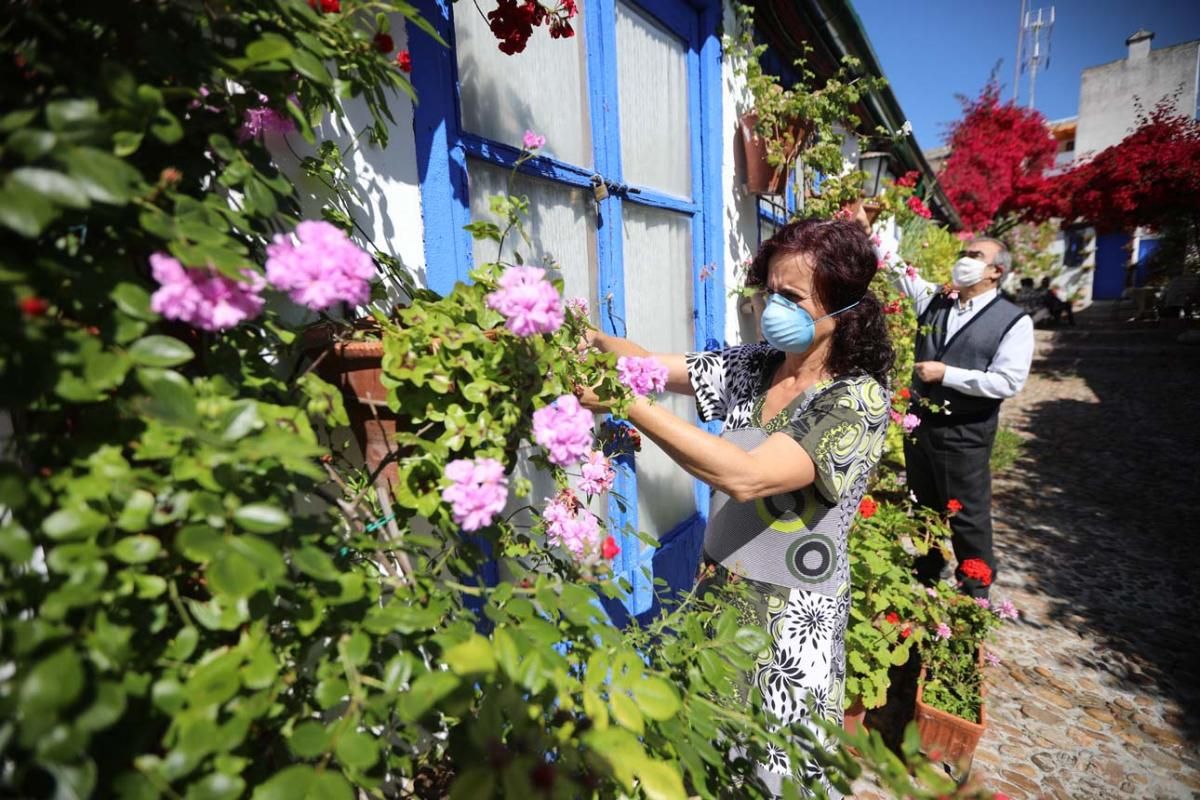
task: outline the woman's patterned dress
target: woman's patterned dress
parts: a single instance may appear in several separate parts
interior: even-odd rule
[[[720,491],[714,493],[704,546],[708,581],[739,580],[749,588],[750,601],[742,611],[743,623],[765,627],[773,642],[760,656],[754,674],[745,677],[761,690],[766,707],[785,725],[810,718],[810,711],[837,725],[842,721],[845,669],[845,636],[850,604],[847,533],[866,488],[868,475],[878,462],[884,446],[889,406],[885,389],[866,375],[843,376],[810,388],[771,420],[760,419],[767,388],[784,354],[766,345],[749,345],[687,355],[688,370],[701,420],[724,420],[722,437],[750,451],[778,432],[792,436],[816,464],[815,484],[791,493],[738,504]],[[790,769],[784,752],[775,750],[759,774],[775,791]],[[805,768],[810,777],[821,778],[821,769],[812,763]]]

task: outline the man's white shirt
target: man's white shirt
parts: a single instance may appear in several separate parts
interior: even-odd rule
[[[1030,370],[1035,345],[1033,320],[1027,315],[1019,319],[1002,338],[995,354],[986,370],[973,370],[947,365],[942,382],[944,386],[970,395],[999,399],[1011,397],[1023,388]],[[918,317],[924,312],[941,287],[922,278],[917,274],[908,274],[906,266],[894,251],[883,252],[896,286],[913,301]],[[992,289],[966,302],[965,306],[956,301],[949,313],[946,336],[951,337],[996,297],[998,290]]]

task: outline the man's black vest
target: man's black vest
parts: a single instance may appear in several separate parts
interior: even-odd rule
[[[950,366],[974,370],[986,370],[990,365],[1005,334],[1026,314],[1024,310],[998,295],[947,339],[947,323],[956,301],[941,293],[935,296],[919,319],[915,350],[915,361],[940,361]],[[934,418],[949,424],[987,419],[997,412],[1002,400],[968,395],[940,384],[928,384],[913,375],[912,392],[939,405],[949,404],[950,418],[938,414]]]

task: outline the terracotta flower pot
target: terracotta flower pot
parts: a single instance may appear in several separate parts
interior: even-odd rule
[[[873,226],[882,211],[882,205],[875,201],[867,199],[860,199],[848,204],[844,207],[849,218],[854,219],[857,215],[860,209],[864,212],[868,225]]]
[[[843,728],[848,733],[854,734],[867,730],[864,722],[866,713],[866,709],[862,701],[861,697],[856,697],[853,702],[844,712],[844,719]]]
[[[788,177],[788,168],[793,162],[796,154],[810,131],[797,120],[787,127],[793,143],[791,150],[786,155],[785,163],[773,167],[768,160],[768,151],[767,140],[758,134],[756,127],[758,116],[757,112],[748,112],[739,118],[739,132],[746,164],[746,191],[757,194],[780,194],[785,191]]]
[[[387,407],[387,393],[381,381],[383,344],[379,341],[330,342],[328,350],[317,366],[317,372],[325,380],[337,386],[342,390],[352,433],[360,448],[367,468],[373,475],[396,449],[397,416]],[[398,468],[394,459],[384,467],[382,474],[391,486],[398,480]]]
[[[917,723],[923,750],[928,754],[939,752],[939,760],[946,762],[966,762],[973,758],[974,753],[987,725],[986,704],[986,685],[980,680],[980,721],[975,723],[928,705],[923,701],[924,681],[927,670],[922,666],[917,691],[914,718]],[[982,649],[978,656],[978,668],[982,676],[983,658]]]
[[[315,369],[321,378],[341,389],[352,433],[362,453],[365,465],[373,476],[386,461],[381,474],[393,487],[398,480],[397,458],[405,454],[395,442],[398,423],[404,424],[408,418],[396,414],[387,406],[387,391],[381,380],[384,348],[380,340],[334,341],[332,328],[317,327],[305,332],[304,348],[315,359],[321,359]],[[486,330],[483,336],[495,342],[500,336],[500,330]],[[440,343],[435,339],[431,344],[432,351],[437,351]]]

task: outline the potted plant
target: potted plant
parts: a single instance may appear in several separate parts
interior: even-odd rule
[[[916,509],[906,500],[896,502],[867,496],[860,503],[858,517],[850,537],[851,595],[852,600],[846,640],[847,658],[845,698],[845,725],[850,731],[863,724],[867,710],[881,708],[887,702],[893,669],[907,663],[915,646],[924,638],[928,620],[927,599],[922,589],[915,584],[911,571],[912,558],[903,545],[907,540],[924,538],[927,529],[933,529],[939,537],[944,534],[944,522],[940,516],[923,509]]]
[[[802,55],[794,63],[798,79],[786,88],[778,77],[764,72],[758,59],[767,47],[754,42],[752,7],[739,6],[739,35],[725,38],[724,45],[737,75],[744,79],[752,108],[740,117],[739,130],[746,162],[746,189],[752,193],[781,194],[789,177],[794,180],[798,195],[822,198],[816,210],[832,214],[846,201],[857,196],[864,173],[856,171],[845,174],[842,150],[843,137],[861,123],[852,110],[864,94],[884,85],[884,79],[852,75],[860,65],[853,57],[845,57],[839,71],[818,87],[816,72],[807,64],[811,47],[802,43]],[[802,161],[805,174],[794,174],[793,166]],[[817,192],[817,175],[823,188]]]
[[[914,714],[923,748],[933,758],[966,772],[987,725],[986,687],[982,677],[985,658],[984,643],[1002,619],[1018,616],[1012,604],[1006,601],[994,610],[988,600],[963,596],[942,582],[936,589],[936,602],[931,603],[930,626],[920,645],[921,665]],[[986,564],[980,560],[969,560],[966,565],[987,571]]]

